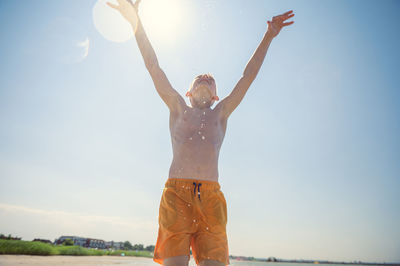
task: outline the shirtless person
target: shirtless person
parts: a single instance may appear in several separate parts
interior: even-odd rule
[[[182,96],[172,87],[165,74],[159,65],[156,55],[147,37],[138,14],[139,0],[134,4],[129,0],[118,0],[118,5],[106,3],[111,7],[119,11],[124,18],[134,27],[135,36],[146,67],[149,72],[158,93],[170,110],[170,118],[169,123],[173,152],[173,160],[169,171],[169,175],[161,198],[159,212],[159,229],[153,259],[157,263],[168,266],[187,266],[190,258],[190,245],[197,265],[203,266],[228,265],[229,261],[228,242],[226,233],[227,215],[226,201],[218,182],[218,158],[221,145],[225,134],[228,117],[239,104],[256,76],[262,64],[269,46],[273,38],[277,36],[282,28],[294,22],[283,22],[293,16],[292,11],[273,17],[272,21],[268,21],[268,28],[259,46],[247,64],[242,76],[231,93],[220,102],[211,110],[213,103],[218,100],[215,81],[212,76],[208,74],[200,75],[195,78],[186,94],[192,106],[187,106]]]

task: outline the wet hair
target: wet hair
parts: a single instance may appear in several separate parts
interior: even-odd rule
[[[195,77],[190,86],[189,91],[191,91],[195,82],[204,75],[206,75],[208,78],[213,80],[215,84],[215,80],[213,76],[211,75],[213,74],[207,73],[205,74],[201,74]]]
[[[203,76],[204,75],[205,75],[209,78],[213,79],[215,78],[211,75],[213,74],[207,73],[205,74],[201,74],[195,77],[195,79],[197,79]]]

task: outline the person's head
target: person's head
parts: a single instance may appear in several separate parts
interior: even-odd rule
[[[186,94],[190,101],[192,107],[203,108],[208,108],[213,105],[214,102],[219,100],[217,93],[216,84],[214,79],[210,73],[206,74],[198,75],[192,82],[190,87]]]

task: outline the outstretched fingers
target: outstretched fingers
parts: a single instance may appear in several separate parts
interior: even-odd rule
[[[117,0],[118,4],[118,5],[108,2],[106,2],[107,5],[117,10],[119,10],[123,9],[127,7],[127,5],[130,5],[134,7],[136,11],[138,10],[138,6],[141,0],[136,0],[134,4],[132,1],[133,0]]]
[[[283,14],[276,16],[273,17],[273,20],[277,20],[283,22],[283,21],[288,19],[294,16],[294,14],[289,14],[294,11],[291,11],[293,10],[289,11]]]
[[[283,23],[282,24],[283,26],[287,26],[293,24],[294,22],[295,21],[287,22],[283,22],[286,20],[294,16],[294,14],[289,14],[291,15],[286,15],[286,16],[282,21]],[[289,12],[291,12],[290,10]]]
[[[283,19],[286,20],[294,16],[296,14],[292,14],[290,15]]]
[[[106,2],[107,5],[113,8],[118,10],[118,8],[119,6],[109,2]]]
[[[126,0],[127,2],[133,6],[134,6],[134,2],[133,4],[132,0]]]
[[[281,24],[284,26],[287,26],[292,24],[295,22],[293,21],[285,23]]]
[[[287,15],[291,13],[292,11],[293,13],[293,10],[289,10],[291,11],[286,12],[283,14],[281,15]]]
[[[133,0],[123,0],[126,1],[132,6],[133,6],[133,7],[137,12],[138,10],[138,6],[141,0],[136,0],[134,4],[132,1]],[[120,1],[122,0],[117,0]]]
[[[134,8],[137,10],[138,10],[138,6],[141,0],[136,0],[134,4]],[[131,1],[132,0],[130,0],[130,1]]]

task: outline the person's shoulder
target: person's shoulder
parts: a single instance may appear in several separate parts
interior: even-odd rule
[[[214,114],[220,121],[225,122],[227,121],[227,116],[226,116],[224,111],[223,104],[217,104],[212,110]]]
[[[184,102],[180,104],[177,107],[172,110],[170,110],[170,118],[176,119],[182,116],[190,113],[192,108],[189,106]]]

